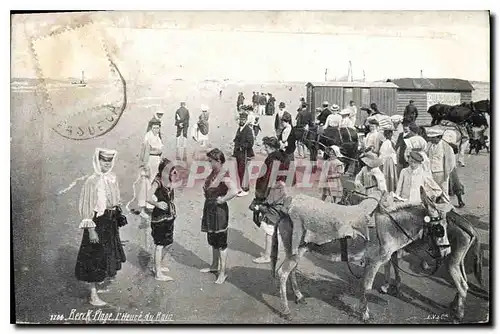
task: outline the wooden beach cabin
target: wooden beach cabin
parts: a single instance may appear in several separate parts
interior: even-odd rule
[[[386,82],[397,85],[397,113],[403,115],[406,105],[408,105],[409,100],[413,100],[418,112],[418,116],[416,121],[417,125],[430,125],[432,118],[427,112],[430,106],[438,103],[442,103],[452,105],[460,104],[464,102],[470,102],[472,98],[472,92],[474,89],[471,83],[467,80],[448,78],[437,79],[421,78],[402,78],[398,79],[390,79]]]
[[[312,113],[316,118],[315,109],[322,106],[322,101],[328,101],[330,105],[337,104],[342,109],[347,108],[351,99],[355,102],[358,109],[357,118],[357,124],[361,123],[366,117],[366,112],[359,109],[362,107],[369,107],[371,103],[376,103],[380,111],[390,115],[397,113],[396,103],[398,86],[390,82],[339,82],[334,81],[330,82],[310,82],[306,84],[306,100]]]

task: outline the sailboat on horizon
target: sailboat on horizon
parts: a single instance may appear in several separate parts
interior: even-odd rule
[[[85,82],[84,75],[84,71],[82,71],[82,76],[80,81],[78,83],[77,81],[73,82],[72,83],[72,84],[77,86],[80,87],[86,87],[87,83]]]

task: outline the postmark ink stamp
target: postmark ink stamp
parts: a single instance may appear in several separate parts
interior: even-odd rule
[[[44,36],[40,36],[32,38],[32,51],[36,61],[39,89],[43,94],[42,111],[49,121],[52,129],[60,135],[66,138],[76,140],[84,140],[99,137],[109,132],[116,126],[126,107],[127,101],[126,82],[119,69],[107,50],[104,35],[100,26],[91,22],[80,26],[53,31]]]

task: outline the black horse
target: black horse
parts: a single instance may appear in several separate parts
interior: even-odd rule
[[[356,129],[350,128],[327,127],[322,134],[319,130],[319,126],[315,124],[307,130],[303,128],[295,128],[295,134],[299,141],[303,143],[307,147],[310,152],[310,161],[317,162],[318,152],[320,149],[324,151],[326,147],[334,145],[338,146],[342,154],[346,158],[338,158],[344,163],[346,172],[353,162],[357,162],[360,154],[358,147],[358,134]],[[356,163],[354,172],[357,172],[358,166]],[[328,159],[326,152],[323,157],[324,159]]]
[[[439,124],[443,120],[448,120],[457,124],[461,124],[465,122],[471,123],[470,118],[477,114],[486,113],[490,114],[490,104],[489,100],[482,100],[477,102],[461,103],[463,104],[453,106],[444,104],[436,104],[430,107],[427,112],[432,115],[432,119],[431,126]]]

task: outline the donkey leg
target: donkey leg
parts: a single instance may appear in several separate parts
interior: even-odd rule
[[[367,321],[370,317],[366,295],[368,291],[372,289],[373,283],[376,275],[381,265],[388,260],[388,258],[382,259],[384,258],[377,258],[375,259],[367,259],[363,280],[361,282],[361,287],[362,291],[361,292],[360,305],[359,309],[362,314],[363,321]],[[390,254],[387,256],[390,257]]]
[[[400,294],[401,282],[401,277],[398,266],[399,255],[398,253],[403,251],[401,250],[400,250],[392,254],[392,256],[391,259],[395,274],[395,278],[394,291],[396,296]]]
[[[384,294],[387,294],[389,291],[391,279],[391,264],[392,263],[388,262],[384,265],[385,279],[385,281],[383,285],[380,288],[380,292]]]
[[[296,266],[293,269],[291,273],[291,277],[292,289],[294,293],[296,298],[295,301],[297,304],[306,304],[305,298],[304,298],[303,294],[299,291],[296,275],[296,273],[300,259],[304,254],[307,250],[307,247],[299,247],[297,255],[295,255]]]
[[[288,306],[287,295],[287,286],[288,276],[296,266],[298,264],[290,258],[288,256],[282,264],[278,270],[278,274],[280,283],[280,287],[281,311],[282,315],[287,319],[290,319],[290,311]]]
[[[291,273],[291,277],[292,289],[294,293],[295,297],[295,303],[300,304],[306,304],[306,302],[303,295],[300,291],[298,287],[298,285],[296,275],[297,267],[299,266],[295,266]]]
[[[454,300],[450,305],[450,308],[455,312],[455,316],[460,320],[464,317],[464,302],[466,298],[467,292],[467,283],[464,279],[461,271],[459,262],[455,259],[451,259],[450,264],[449,262],[448,269],[450,274],[453,280],[457,290],[458,291]]]

